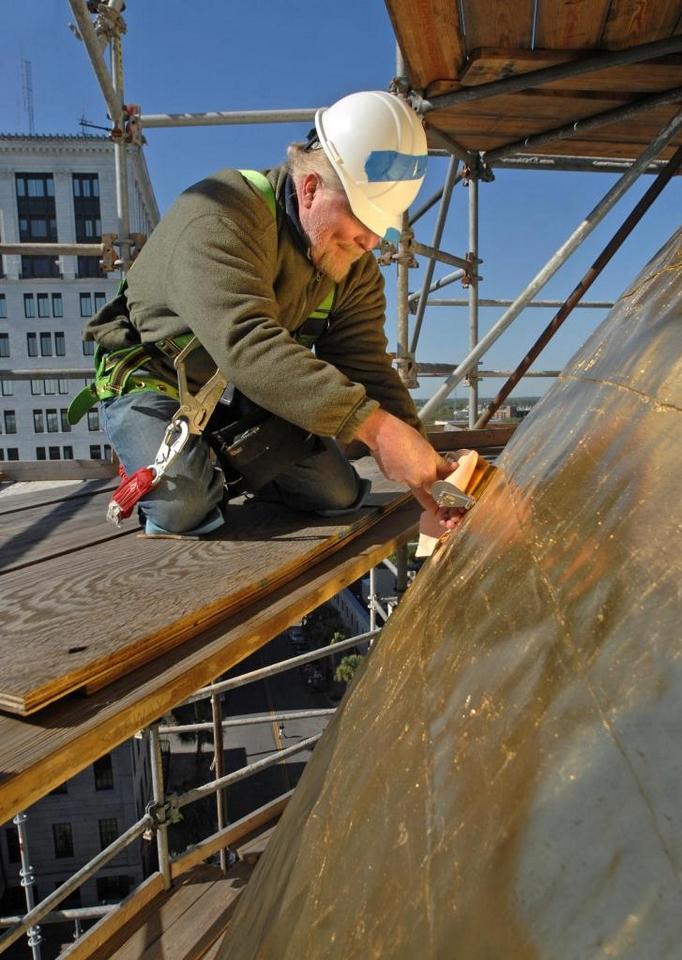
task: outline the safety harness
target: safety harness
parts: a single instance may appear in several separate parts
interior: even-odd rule
[[[70,423],[75,424],[98,402],[133,393],[156,391],[179,401],[177,385],[151,374],[144,369],[151,359],[157,359],[162,355],[174,361],[179,354],[193,338],[193,334],[189,333],[151,343],[140,344],[107,352],[98,346],[95,355],[95,380],[82,389],[70,403],[67,414]],[[336,291],[335,286],[292,336],[297,342],[310,349],[327,329]],[[272,216],[276,219],[276,201],[273,187],[262,173],[252,170],[240,170],[241,175],[255,188],[266,204]],[[123,279],[116,296],[123,300],[128,281]]]
[[[224,379],[217,395],[214,387],[211,409],[198,416],[202,426],[197,430],[196,402],[175,384],[151,374],[145,369],[151,360],[164,356],[172,360],[186,388],[184,362],[186,355],[201,344],[191,332],[151,343],[142,343],[108,352],[98,346],[95,355],[95,380],[76,395],[69,406],[67,415],[70,423],[75,424],[98,402],[134,393],[153,391],[162,393],[179,402],[181,406],[166,430],[166,434],[153,463],[128,476],[119,464],[119,472],[122,482],[110,502],[107,517],[117,525],[131,514],[138,501],[155,486],[188,441],[190,434],[201,432],[225,384]],[[336,293],[336,285],[291,337],[310,350],[327,328]],[[272,216],[276,219],[276,201],[273,187],[262,173],[251,170],[240,170],[241,175],[254,187],[266,204]],[[123,280],[116,294],[121,300],[121,311],[128,313],[125,298],[127,280]],[[205,392],[203,387],[196,399]],[[210,381],[221,375],[217,374]]]

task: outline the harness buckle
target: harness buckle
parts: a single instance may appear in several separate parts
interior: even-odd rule
[[[153,487],[157,484],[186,445],[190,436],[190,427],[186,418],[176,415],[167,426],[164,437],[153,462],[149,467],[154,473]]]

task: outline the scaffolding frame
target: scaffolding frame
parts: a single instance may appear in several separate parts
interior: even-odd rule
[[[416,374],[446,376],[445,382],[419,412],[423,419],[432,414],[462,380],[467,380],[469,427],[481,428],[500,405],[491,404],[485,414],[478,417],[478,385],[482,377],[509,377],[495,401],[525,376],[558,376],[557,370],[529,371],[530,362],[520,371],[478,370],[479,360],[526,308],[558,307],[562,322],[573,308],[603,309],[613,305],[607,301],[585,301],[581,284],[566,301],[538,300],[536,295],[643,173],[657,176],[651,196],[657,195],[682,164],[682,147],[667,165],[656,158],[682,127],[682,111],[665,125],[640,156],[631,163],[593,158],[534,155],[531,150],[553,140],[578,137],[584,130],[640,114],[658,105],[682,101],[681,86],[566,126],[555,128],[487,152],[471,152],[437,130],[430,131],[441,147],[431,153],[450,157],[443,187],[411,216],[405,214],[399,244],[382,248],[380,262],[397,266],[397,368],[407,387],[417,385]],[[325,657],[375,637],[380,619],[385,621],[407,586],[407,551],[401,547],[395,566],[385,561],[397,578],[397,596],[384,604],[376,589],[376,567],[370,571],[370,629],[369,633],[200,690],[186,702],[209,698],[212,706],[212,723],[177,726],[153,725],[147,732],[152,773],[153,803],[143,817],[40,904],[35,903],[24,812],[15,818],[20,841],[22,884],[26,890],[27,910],[25,917],[2,918],[0,925],[11,928],[0,938],[0,954],[26,932],[35,960],[41,960],[38,921],[74,920],[78,935],[80,920],[108,913],[106,908],[58,911],[53,909],[101,866],[145,833],[156,838],[160,872],[165,890],[173,884],[167,837],[168,826],[181,807],[203,797],[215,794],[219,831],[228,836],[223,804],[224,790],[232,783],[312,746],[319,734],[227,776],[222,769],[222,731],[237,722],[222,719],[221,694],[236,686]],[[621,173],[619,179],[514,300],[479,298],[479,183],[491,181],[493,168]],[[304,122],[314,118],[316,108],[147,115],[125,101],[122,38],[126,28],[122,15],[123,0],[101,2],[93,19],[85,0],[69,0],[79,38],[83,41],[112,121],[111,137],[115,146],[117,236],[109,235],[98,245],[32,244],[0,244],[0,253],[92,253],[102,256],[104,270],[120,269],[124,277],[143,238],[131,235],[127,170],[130,150],[133,162],[139,162],[144,129],[214,125]],[[507,93],[618,64],[639,62],[682,50],[682,36],[602,54],[427,99],[411,88],[400,50],[396,48],[396,75],[392,85],[426,118],[436,108]],[[214,780],[170,801],[165,792],[159,736],[173,732],[212,730],[216,763]],[[418,364],[416,354],[427,306],[465,307],[468,315],[469,354],[457,364]],[[469,189],[467,250],[462,257],[440,250],[453,192],[459,183]],[[431,245],[415,242],[413,225],[437,203],[439,207]],[[409,269],[416,265],[415,256],[424,256],[428,262],[420,292],[409,293]],[[479,336],[480,308],[507,307],[485,336]],[[639,203],[607,246],[607,250],[640,220],[648,204]],[[431,299],[431,294],[453,282],[463,282],[467,298]],[[283,721],[301,716],[300,712],[250,718],[252,723]],[[434,282],[433,275],[437,261],[456,267],[452,273]],[[34,378],[39,371],[0,371],[0,376],[12,379]],[[223,872],[227,866],[225,842],[220,855]],[[82,376],[83,370],[67,370],[61,375]],[[334,711],[307,711],[306,716],[323,715]],[[111,70],[103,54],[108,47],[111,52]],[[411,337],[409,315],[415,316]]]

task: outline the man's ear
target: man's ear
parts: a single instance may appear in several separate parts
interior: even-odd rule
[[[320,187],[320,183],[318,175],[313,173],[309,173],[303,179],[301,187],[301,203],[307,210],[311,206],[316,193]]]

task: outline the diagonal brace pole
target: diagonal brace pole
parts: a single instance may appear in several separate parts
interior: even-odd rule
[[[475,430],[485,426],[517,384],[571,312],[647,211],[682,164],[682,147],[680,147],[657,177],[591,266],[528,352],[522,361],[475,423]]]
[[[461,381],[483,355],[566,261],[573,252],[604,218],[647,166],[682,128],[682,110],[664,128],[627,171],[579,225],[573,233],[537,274],[515,301],[448,378],[441,387],[419,412],[420,418],[424,419],[433,412]]]

